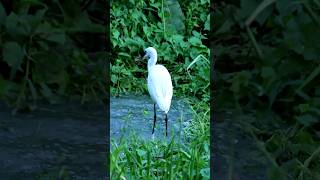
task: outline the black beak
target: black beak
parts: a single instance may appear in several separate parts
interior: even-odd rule
[[[139,56],[135,58],[136,63],[137,62],[143,60],[143,59],[145,56],[145,52],[144,51],[140,51],[139,54]]]
[[[145,50],[144,52],[143,50],[139,52],[140,58],[143,59],[145,55]]]

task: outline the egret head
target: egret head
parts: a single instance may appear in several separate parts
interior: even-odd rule
[[[151,47],[149,47],[144,50],[144,54],[143,59],[156,59],[157,57],[157,50],[156,52],[155,48]]]

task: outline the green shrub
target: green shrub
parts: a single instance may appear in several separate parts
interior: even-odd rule
[[[320,140],[318,134],[319,119],[320,115],[319,87],[320,27],[319,11],[320,5],[318,1],[292,1],[286,0],[278,1],[266,0],[262,1],[250,0],[241,0],[240,4],[235,2],[219,2],[214,15],[216,24],[212,34],[214,56],[216,56],[215,67],[217,78],[215,82],[217,111],[235,108],[237,112],[236,117],[242,116],[241,123],[247,124],[257,137],[258,144],[267,151],[263,151],[272,162],[277,162],[268,171],[271,179],[280,177],[274,176],[279,170],[292,179],[318,179],[319,158],[318,149]]]
[[[96,12],[103,12],[99,5],[94,3],[86,9],[82,9],[79,1],[72,0],[65,2],[54,1],[50,2],[30,1],[9,2],[0,4],[0,27],[1,31],[0,38],[1,58],[0,62],[2,69],[0,75],[0,98],[8,103],[17,107],[22,107],[43,98],[51,102],[57,102],[60,97],[65,97],[71,95],[76,95],[84,97],[83,101],[95,98],[100,94],[106,95],[105,90],[105,86],[106,82],[103,68],[106,55],[104,51],[105,27],[102,25],[103,21],[103,17],[96,18],[89,14],[95,9]]]
[[[198,58],[197,62],[194,67],[190,68],[190,76],[188,76],[187,69],[191,62],[199,56],[206,57],[203,59],[209,59],[209,51],[208,44],[206,44],[209,27],[209,1],[193,2],[186,1],[180,4],[182,11],[178,8],[177,1],[140,1],[111,2],[111,39],[112,45],[111,78],[112,83],[111,94],[117,94],[125,92],[146,92],[147,61],[136,64],[135,59],[139,53],[149,46],[155,47],[158,52],[158,63],[165,65],[171,74],[174,88],[174,95],[181,96],[181,95],[194,96],[201,98],[205,97],[207,102],[209,99],[209,90],[208,86],[209,80],[209,63]],[[186,28],[177,28],[176,24],[180,25],[181,21]],[[178,14],[174,12],[184,12],[184,15]],[[180,18],[180,21],[173,19],[172,15],[175,18]],[[169,6],[175,2],[177,4]]]

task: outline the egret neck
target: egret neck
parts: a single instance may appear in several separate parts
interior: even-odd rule
[[[157,60],[157,52],[152,52],[150,55],[148,62],[148,72],[150,68],[156,64]]]

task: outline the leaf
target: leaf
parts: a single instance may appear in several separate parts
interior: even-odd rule
[[[249,81],[251,78],[251,74],[247,71],[242,71],[240,72],[234,74],[236,75],[234,75],[232,80],[231,80],[232,82],[231,89],[234,93],[238,94],[243,88],[244,87],[248,86]]]
[[[295,142],[299,143],[300,144],[313,144],[314,142],[313,138],[310,133],[309,133],[305,131],[302,131],[298,132],[294,138]]]
[[[190,38],[189,41],[191,45],[196,46],[203,44],[202,43],[200,39],[196,37],[195,38],[194,36]]]
[[[248,15],[252,15],[251,14],[256,8],[259,4],[258,1],[254,0],[241,0],[241,9],[237,12],[236,17],[239,20],[241,20],[250,16]]]
[[[95,23],[92,22],[89,17],[87,13],[79,13],[76,18],[70,18],[70,26],[69,31],[74,32],[84,32],[101,33],[105,33],[105,28],[103,25]]]
[[[308,104],[300,104],[299,103],[298,108],[300,112],[300,113],[304,113],[308,111],[309,111],[310,107],[310,105]]]
[[[184,37],[181,35],[174,35],[172,36],[172,40],[175,44],[176,42],[180,47],[185,48],[188,46],[188,42],[187,44],[184,40]]]
[[[316,67],[308,77],[307,79],[303,81],[303,82],[298,88],[296,91],[300,91],[308,84],[320,74],[320,65],[317,67]]]
[[[135,11],[131,12],[131,15],[133,19],[137,21],[138,19],[139,21],[139,17],[141,12],[137,11],[138,10],[133,10]]]
[[[193,29],[192,34],[195,35],[193,36],[198,38],[201,39],[207,39],[205,36],[198,32],[194,30]]]
[[[276,74],[274,69],[271,67],[263,67],[261,72],[261,76],[264,78],[271,78],[275,77]]]
[[[223,24],[215,33],[215,34],[219,34],[229,32],[231,28],[234,24],[231,20],[227,19]]]
[[[23,50],[18,43],[11,41],[4,43],[3,51],[2,52],[3,56],[3,60],[12,68],[10,77],[12,78],[15,74],[18,69],[20,69],[20,66],[22,62],[24,56],[24,52]]]
[[[270,152],[272,152],[276,151],[283,142],[283,140],[282,136],[281,136],[278,134],[273,134],[271,138],[269,138],[266,142],[266,146]]]
[[[274,83],[270,83],[274,81],[270,81],[267,93],[267,95],[269,99],[269,107],[270,109],[273,104],[277,96],[280,91],[281,82],[278,81]]]
[[[51,98],[53,94],[50,88],[44,83],[40,83],[41,89],[41,91],[42,95],[48,99],[52,99]]]
[[[209,152],[210,150],[209,145],[210,144],[206,143],[205,142],[204,147],[205,152]]]
[[[267,6],[265,10],[261,12],[261,15],[260,13],[256,19],[258,23],[259,22],[260,25],[262,25],[267,22],[268,18],[270,18],[270,16],[274,14],[272,14],[274,11],[274,6]]]
[[[60,44],[64,44],[66,39],[65,34],[62,32],[55,32],[57,33],[49,34],[46,39],[49,41],[50,41]]]
[[[113,38],[118,39],[120,35],[120,32],[116,30],[112,30],[113,32]]]
[[[27,21],[27,16],[29,15],[23,15],[19,16],[12,12],[11,12],[9,16],[6,18],[6,22],[5,24],[7,31],[13,38],[20,39],[19,35],[20,36],[27,36],[31,33],[31,29],[30,25]]]
[[[37,97],[37,93],[36,89],[33,84],[31,80],[29,79],[27,80],[29,87],[29,88],[31,92],[33,99],[34,100],[35,100],[39,97]]]
[[[282,0],[280,1],[276,1],[276,7],[280,15],[280,17],[283,17],[293,13],[293,11],[300,9],[301,9],[301,6],[297,3],[295,3],[291,0]]]
[[[210,13],[207,17],[207,19],[204,26],[204,30],[208,30],[209,32],[210,28]]]
[[[37,62],[34,67],[33,70],[32,74],[33,82],[35,82],[39,84],[42,83],[57,83],[62,88],[67,81],[67,79],[65,67],[67,66],[67,62],[65,60],[64,56],[59,52],[51,50],[47,51],[40,51],[32,57],[37,60]]]
[[[47,8],[48,9],[46,5],[44,9],[42,9],[38,10],[35,16],[33,16],[35,23],[35,25],[33,26],[38,26],[40,24],[44,17],[46,12],[47,12]]]
[[[39,25],[35,31],[35,33],[39,34],[42,39],[60,44],[64,44],[66,39],[65,34],[63,30],[52,27],[46,20],[45,22]]]
[[[205,168],[200,170],[200,173],[204,178],[208,178],[209,180],[210,174],[210,168]]]
[[[250,26],[251,22],[258,17],[260,17],[259,21],[261,25],[262,24],[263,24],[265,19],[271,14],[271,10],[269,8],[268,10],[270,11],[265,11],[266,8],[268,8],[268,6],[276,1],[277,0],[263,0],[255,9],[250,16],[246,21],[245,24],[248,26]],[[263,14],[264,16],[258,15],[263,12],[270,12],[267,14]]]
[[[305,126],[307,126],[307,127],[312,125],[318,122],[319,120],[313,116],[309,114],[305,114],[307,115],[302,115],[295,118],[299,121],[297,122],[299,122]]]
[[[20,92],[21,87],[22,89],[22,85],[14,82],[13,81],[0,80],[1,81],[2,81],[2,82],[0,86],[4,85],[3,89],[1,90],[0,88],[0,93],[4,93],[2,94],[5,95],[6,98],[12,99],[16,99],[17,96]]]
[[[145,155],[146,153],[146,151],[139,149],[137,149],[137,154],[141,157]]]
[[[283,173],[281,171],[279,167],[272,166],[270,167],[269,167],[267,172],[268,178],[268,179],[273,180],[285,180],[287,179]]]
[[[0,24],[4,25],[5,23],[6,18],[7,16],[4,8],[1,2],[0,5]]]
[[[116,83],[118,79],[118,77],[116,75],[112,74],[111,77],[111,81],[114,83]]]
[[[167,25],[166,25],[171,32],[177,32],[182,33],[185,31],[185,27],[184,22],[185,18],[179,3],[178,0],[172,0],[168,1],[163,1],[165,2],[165,6],[164,8],[166,13],[169,14],[166,18],[165,16],[166,22]]]
[[[117,55],[126,57],[130,58],[131,57],[130,54],[129,54],[125,52],[119,52],[119,54]]]

